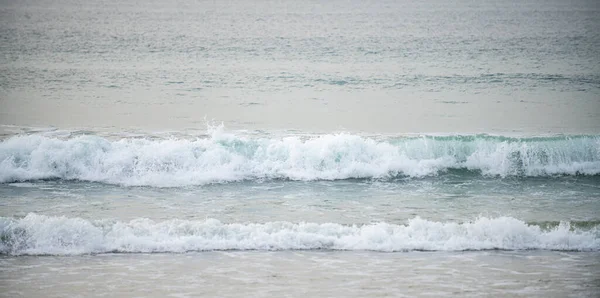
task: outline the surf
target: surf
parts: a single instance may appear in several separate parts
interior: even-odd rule
[[[13,136],[0,142],[0,183],[24,182],[50,179],[87,181],[130,186],[173,187],[252,180],[277,179],[308,181],[320,180],[413,178],[434,177],[458,170],[473,172],[480,176],[493,178],[573,176],[580,175],[595,176],[600,174],[600,136],[590,135],[517,138],[500,136],[478,135],[399,137],[368,137],[344,133],[308,136],[261,137],[255,138],[236,135],[213,130],[206,136],[192,139],[178,138],[125,138],[114,140],[92,135],[61,138],[38,135]]]
[[[109,220],[88,220],[80,218],[56,217],[31,213],[23,218],[0,218],[0,254],[19,255],[71,255],[109,253],[180,253],[192,251],[233,250],[363,250],[387,252],[417,251],[513,250],[600,251],[600,231],[596,222],[582,225],[563,222],[550,227],[526,222],[510,217],[500,217],[496,218],[480,217],[472,221],[460,223],[431,221],[417,217],[409,220],[404,224],[392,224],[383,222],[367,224],[344,225],[335,223],[286,222],[244,223],[225,223],[215,219],[209,219],[196,221],[176,219],[159,222],[143,218],[134,219],[128,222]]]

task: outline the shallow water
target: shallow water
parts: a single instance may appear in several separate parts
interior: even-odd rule
[[[347,297],[384,296],[407,297],[458,296],[467,297],[496,296],[525,297],[594,297],[600,290],[598,252],[582,253],[560,252],[470,252],[454,253],[432,252],[392,253],[359,252],[303,251],[255,252],[214,252],[179,254],[148,254],[63,257],[42,257],[0,258],[0,276],[6,282],[1,286],[3,295],[14,297],[29,297],[34,296],[61,297],[66,293],[74,293],[83,297],[117,297],[212,296],[229,297],[242,295],[252,297],[281,296],[297,297],[306,296]]]

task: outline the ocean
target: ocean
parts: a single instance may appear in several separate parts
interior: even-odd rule
[[[339,297],[600,297],[600,6],[594,1],[515,0],[499,1],[291,1],[117,1],[34,0],[1,2],[0,11],[0,297]]]

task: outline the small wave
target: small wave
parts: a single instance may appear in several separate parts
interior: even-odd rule
[[[23,218],[0,218],[0,254],[21,255],[68,255],[110,253],[138,253],[161,252],[179,253],[193,251],[230,250],[367,250],[387,252],[414,251],[515,250],[547,250],[600,251],[600,232],[597,225],[583,229],[574,227],[567,221],[551,228],[544,228],[509,217],[489,218],[483,217],[471,222],[461,223],[427,221],[417,217],[402,225],[383,223],[356,225],[278,222],[256,223],[223,223],[215,219],[200,221],[174,220],[157,222],[147,219],[138,219],[127,222],[104,220],[90,221],[79,218],[53,217],[35,214],[30,214]]]
[[[566,136],[519,138],[483,135],[461,136],[431,136],[377,139],[348,134],[330,134],[310,137],[248,138],[225,133],[219,129],[214,129],[205,137],[192,140],[184,139],[126,138],[116,141],[89,135],[63,139],[36,135],[16,136],[0,142],[0,183],[22,182],[45,179],[81,180],[131,186],[172,187],[257,179],[330,180],[364,178],[386,179],[397,177],[418,177],[434,176],[455,170],[467,170],[488,177],[525,177],[567,175],[600,175],[600,136]]]

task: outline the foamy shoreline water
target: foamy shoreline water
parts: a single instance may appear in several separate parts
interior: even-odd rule
[[[109,290],[112,297],[129,297],[133,294],[146,297],[163,297],[171,295],[194,297],[237,297],[241,296],[264,297],[281,294],[291,297],[321,296],[336,297],[361,297],[378,295],[422,297],[441,296],[481,297],[482,295],[520,297],[595,297],[599,290],[597,279],[600,269],[596,264],[599,252],[506,251],[424,252],[393,253],[344,251],[225,251],[178,254],[116,254],[73,256],[41,256],[0,257],[0,279],[7,282],[0,285],[4,294],[14,297],[59,297],[65,293],[75,293],[88,297],[100,297]]]
[[[385,223],[346,226],[333,223],[318,224],[308,223],[272,222],[257,224],[222,223],[214,219],[198,222],[182,220],[159,222],[141,218],[127,222],[116,222],[108,220],[89,221],[78,218],[50,217],[34,214],[30,214],[21,219],[0,218],[0,254],[17,255],[69,255],[111,253],[138,253],[161,252],[177,253],[195,251],[232,250],[367,250],[388,252],[427,251],[504,250],[600,251],[600,227],[596,222],[585,228],[574,226],[567,222],[548,228],[541,228],[510,217],[494,218],[482,218],[466,223],[450,223],[432,222],[418,218],[410,219],[406,225],[392,225]]]

